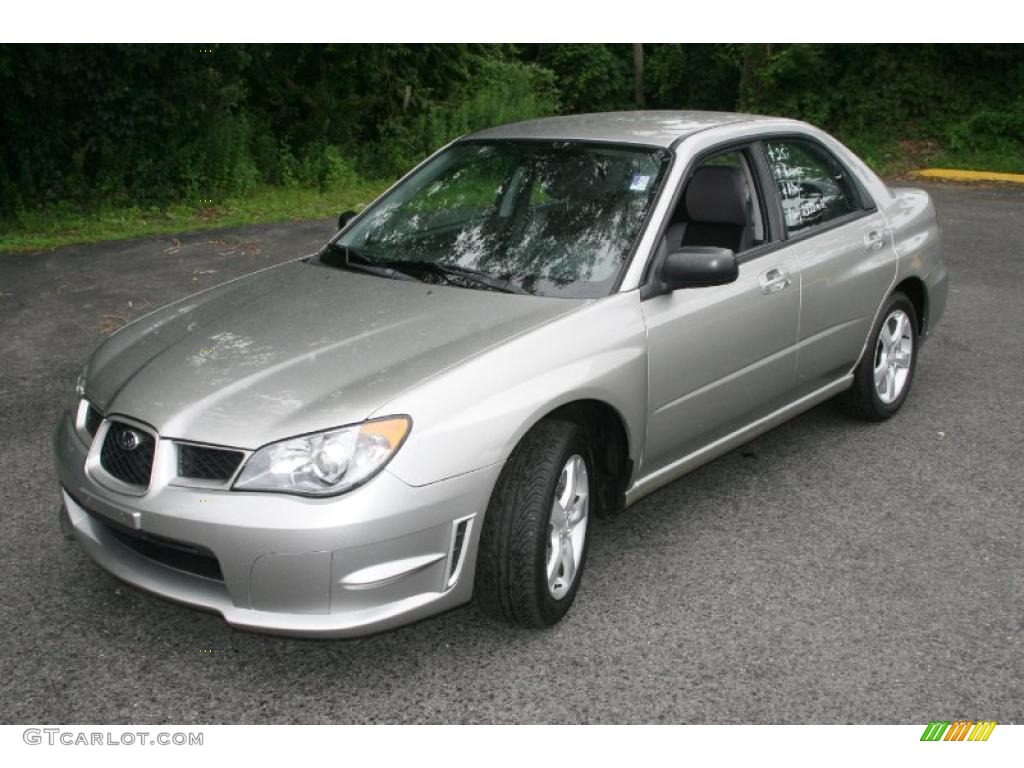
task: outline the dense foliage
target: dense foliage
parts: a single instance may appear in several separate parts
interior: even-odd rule
[[[804,118],[833,131],[860,148],[884,147],[898,140],[917,141],[967,157],[1002,157],[1019,166],[1024,156],[1024,50],[1018,46],[942,45],[888,46],[817,44],[631,45],[244,45],[0,45],[0,219],[44,204],[109,202],[153,205],[237,195],[261,185],[329,188],[358,178],[393,178],[445,140],[482,126],[553,113],[633,108],[641,101],[648,108],[742,109]]]

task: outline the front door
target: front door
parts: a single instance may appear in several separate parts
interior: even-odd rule
[[[790,248],[777,248],[778,233],[773,233],[753,167],[751,148],[710,158],[705,164],[737,164],[748,180],[752,234],[744,242],[750,247],[740,253],[739,279],[729,285],[679,290],[647,299],[641,304],[648,332],[649,409],[646,444],[640,476],[652,474],[792,400],[795,377],[801,275]],[[685,192],[672,221],[681,220],[680,227],[718,241],[716,224],[693,220],[703,206],[692,200],[689,215]],[[722,245],[722,241],[703,243],[690,241],[689,245]]]

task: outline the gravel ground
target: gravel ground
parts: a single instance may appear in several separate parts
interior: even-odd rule
[[[1022,499],[1024,495],[1024,189],[934,186],[953,280],[946,317],[921,357],[911,398],[897,419],[872,427],[843,419],[827,403],[645,499],[620,518],[595,526],[585,582],[566,622],[550,632],[521,631],[491,623],[473,605],[387,634],[351,641],[303,641],[255,635],[229,629],[219,618],[169,603],[118,583],[60,536],[55,520],[59,497],[51,468],[50,432],[82,361],[108,329],[146,310],[236,275],[312,250],[332,232],[327,220],[65,249],[45,254],[0,256],[0,611],[0,722],[250,723],[453,722],[920,723],[935,719],[1024,720],[1024,581]]]

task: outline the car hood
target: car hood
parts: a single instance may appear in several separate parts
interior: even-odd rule
[[[401,392],[482,351],[577,308],[588,302],[517,295],[388,279],[296,261],[259,272],[183,300],[155,312],[122,329],[97,350],[90,364],[86,396],[107,414],[122,414],[149,423],[165,436],[250,449],[291,436],[364,420]]]

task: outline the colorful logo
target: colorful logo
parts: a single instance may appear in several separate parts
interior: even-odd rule
[[[928,724],[921,737],[920,741],[987,741],[996,725],[996,721],[933,721]]]

